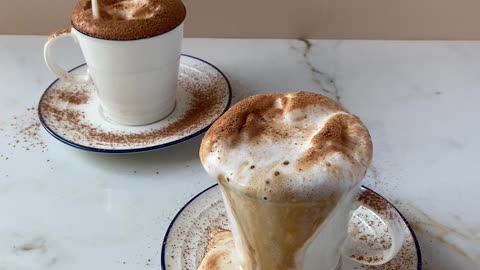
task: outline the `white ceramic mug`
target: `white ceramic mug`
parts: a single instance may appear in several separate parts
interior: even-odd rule
[[[102,114],[108,119],[123,125],[143,125],[155,122],[169,115],[175,107],[176,91],[184,24],[182,23],[171,31],[149,38],[125,41],[100,39],[86,35],[78,31],[73,27],[56,35],[52,34],[44,47],[44,55],[46,64],[61,80],[65,80],[74,84],[87,83],[92,79],[97,88],[97,93],[100,100]],[[73,38],[75,42],[79,44],[89,69],[86,74],[71,74],[64,70],[53,60],[51,52],[52,45],[59,39],[68,37]]]

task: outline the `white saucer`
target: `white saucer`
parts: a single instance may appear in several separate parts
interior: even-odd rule
[[[225,75],[216,67],[201,59],[186,55],[182,55],[179,73],[177,97],[175,109],[169,116],[162,120],[152,124],[143,126],[123,126],[108,121],[102,116],[95,86],[91,83],[83,85],[71,85],[58,79],[50,85],[43,95],[39,103],[39,118],[45,129],[54,137],[70,146],[89,151],[108,153],[128,153],[148,151],[165,147],[179,143],[194,137],[207,130],[210,125],[227,110],[231,101],[231,87]],[[75,73],[83,71],[87,68],[85,63],[69,72]]]
[[[163,244],[161,257],[163,270],[196,270],[202,260],[209,237],[210,230],[214,228],[220,228],[228,230],[229,226],[218,185],[214,185],[199,194],[191,200],[180,210],[171,223],[166,233]],[[358,270],[362,269],[371,270],[421,270],[421,255],[419,246],[414,233],[403,216],[405,229],[405,239],[402,248],[399,253],[393,260],[386,264],[378,266],[365,266],[346,259],[342,259],[340,270]],[[366,208],[361,207],[353,213],[349,227],[349,231],[360,245],[376,246],[379,238],[384,237],[386,228],[375,224],[380,224],[375,214]],[[387,200],[366,187],[362,187],[364,191],[372,194],[389,207],[394,207]],[[305,270],[312,270],[307,265]]]

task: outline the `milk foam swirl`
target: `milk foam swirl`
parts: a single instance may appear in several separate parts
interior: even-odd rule
[[[200,157],[205,170],[213,177],[237,190],[244,192],[254,197],[280,202],[311,201],[329,194],[340,193],[356,185],[364,176],[372,158],[372,144],[368,130],[358,117],[347,112],[333,101],[320,95],[306,92],[294,92],[253,96],[236,104],[213,125],[203,139],[200,151]]]

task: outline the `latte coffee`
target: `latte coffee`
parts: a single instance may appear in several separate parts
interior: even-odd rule
[[[82,33],[93,37],[110,40],[133,40],[147,38],[165,33],[174,29],[182,23],[186,16],[186,9],[180,0],[98,0],[100,14],[100,18],[94,19],[92,15],[92,4],[91,0],[79,0],[72,13],[71,20],[73,27]]]
[[[372,159],[372,145],[369,132],[358,117],[347,112],[335,102],[318,94],[303,92],[293,92],[253,96],[236,104],[215,123],[206,134],[201,144],[200,159],[206,171],[217,180],[221,188],[235,244],[237,269],[250,270],[302,270],[305,252],[314,238],[320,234],[324,242],[328,241],[329,249],[319,256],[334,257],[317,269],[334,269],[338,266],[340,246],[345,236],[352,195],[351,191],[358,187]]]

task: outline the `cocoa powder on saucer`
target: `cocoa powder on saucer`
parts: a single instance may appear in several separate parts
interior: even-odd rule
[[[83,111],[76,109],[77,105],[88,103],[92,93],[85,90],[78,90],[72,91],[61,89],[52,89],[43,98],[40,108],[45,121],[57,126],[56,130],[61,130],[65,133],[58,135],[65,136],[67,131],[74,134],[75,139],[88,141],[90,146],[95,144],[108,145],[120,144],[131,145],[146,145],[152,143],[162,138],[166,138],[174,135],[179,136],[186,134],[205,126],[205,121],[209,119],[214,114],[218,114],[218,106],[226,97],[224,91],[216,91],[224,82],[222,77],[212,77],[208,83],[203,82],[191,82],[187,91],[190,93],[191,99],[187,110],[181,118],[165,127],[160,129],[155,129],[143,132],[121,132],[107,131],[99,127],[88,121]],[[60,103],[66,103],[73,106],[61,106]]]
[[[89,94],[85,91],[79,91],[75,92],[63,91],[60,90],[58,94],[58,98],[63,101],[72,104],[76,105],[85,104],[89,101]]]

